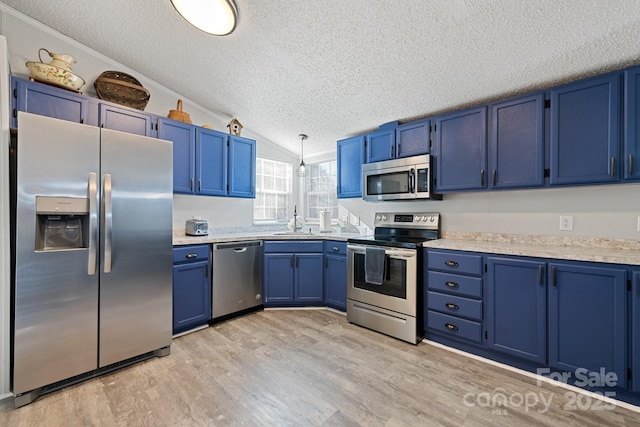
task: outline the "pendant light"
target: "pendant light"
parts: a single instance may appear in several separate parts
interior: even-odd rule
[[[297,169],[297,175],[300,177],[306,177],[308,174],[308,170],[304,161],[303,149],[304,141],[309,137],[305,134],[300,134],[299,137],[301,140],[301,161]]]
[[[197,28],[207,33],[214,35],[222,36],[230,34],[234,31],[237,21],[237,9],[233,0],[171,0],[171,2],[179,14],[191,24]]]

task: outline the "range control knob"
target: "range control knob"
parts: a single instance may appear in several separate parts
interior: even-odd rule
[[[429,217],[429,221],[432,222],[436,221],[435,220],[435,218],[436,217],[433,216]]]
[[[422,221],[425,222],[429,219],[428,218],[427,216],[422,216]]]
[[[380,221],[382,217],[380,216],[382,215],[376,215],[376,220],[379,221]]]
[[[383,221],[387,221],[387,216],[386,215],[382,215],[382,219]]]

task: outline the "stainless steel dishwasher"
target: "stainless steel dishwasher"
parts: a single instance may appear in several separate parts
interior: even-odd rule
[[[241,242],[222,243],[213,245],[212,288],[212,318],[215,319],[262,305],[262,241],[243,241]]]

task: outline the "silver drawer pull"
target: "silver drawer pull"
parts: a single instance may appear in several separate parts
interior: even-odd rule
[[[445,261],[445,265],[452,267],[458,267],[458,262],[450,260],[446,260],[448,261]]]
[[[452,288],[457,288],[460,286],[457,283],[448,281],[448,282],[445,283],[446,286]]]
[[[445,306],[450,309],[453,310],[458,310],[459,308],[459,306],[453,303],[446,303]]]
[[[335,246],[331,248],[333,249],[332,250],[335,252],[339,252],[341,250],[337,247]]]
[[[186,255],[186,258],[189,259],[197,258],[197,254],[195,253],[190,253]]]
[[[448,323],[445,323],[445,327],[450,330],[455,331],[457,331],[459,329],[456,325]]]

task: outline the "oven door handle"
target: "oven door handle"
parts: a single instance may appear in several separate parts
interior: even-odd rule
[[[399,249],[386,247],[384,248],[379,246],[371,245],[373,247],[381,248],[385,249],[385,255],[390,258],[404,259],[417,258],[417,251],[415,250]],[[365,254],[366,250],[366,246],[358,245],[348,245],[348,252],[363,254]]]

